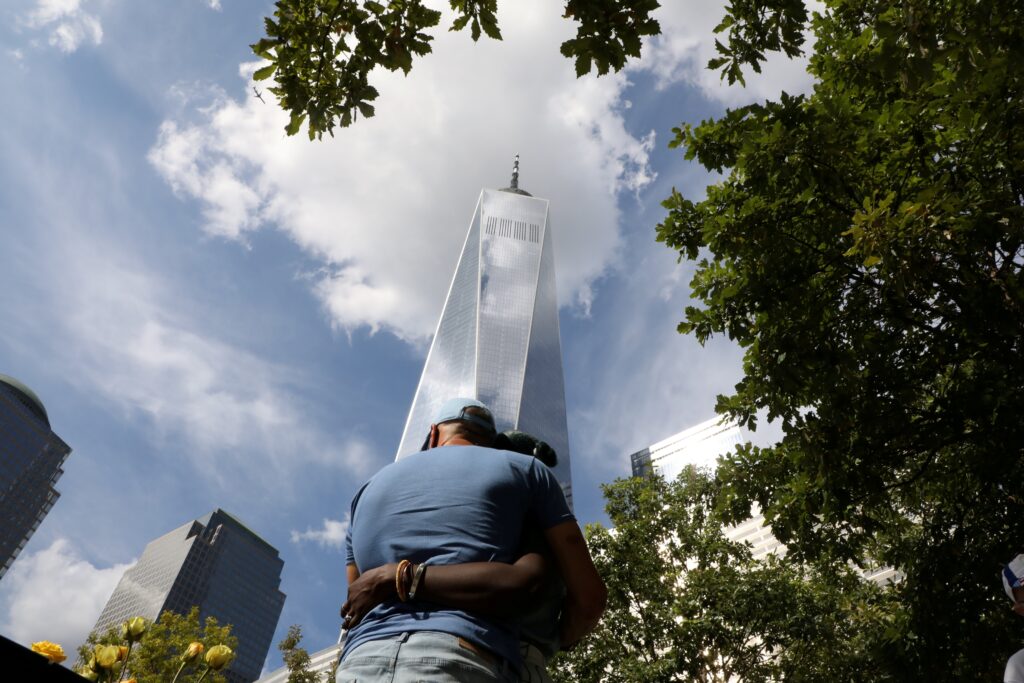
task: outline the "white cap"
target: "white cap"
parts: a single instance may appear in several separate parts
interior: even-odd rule
[[[1024,553],[1014,558],[1004,569],[1002,573],[1002,580],[1004,589],[1011,601],[1017,602],[1014,596],[1013,588],[1018,588],[1024,586]]]

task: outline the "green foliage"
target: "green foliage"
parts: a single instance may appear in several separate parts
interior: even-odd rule
[[[372,117],[378,92],[370,83],[370,74],[377,66],[408,74],[415,59],[431,52],[432,30],[440,23],[441,13],[425,6],[421,0],[396,0],[386,3],[351,0],[277,0],[273,17],[265,20],[265,36],[251,46],[255,54],[269,62],[254,73],[255,80],[275,79],[277,84],[269,89],[291,117],[285,132],[294,136],[305,122],[311,140],[333,133],[335,126],[348,127],[360,116]],[[562,44],[561,52],[575,61],[578,76],[596,69],[600,75],[624,67],[627,57],[639,57],[642,38],[659,33],[659,23],[649,16],[660,4],[655,0],[567,0],[565,16],[579,23],[576,36]],[[502,40],[497,18],[497,0],[449,0],[456,15],[449,31],[468,29],[474,42],[483,34],[495,40]]]
[[[876,585],[864,582],[844,564],[822,570],[798,565],[784,558],[752,559],[749,546],[729,541],[713,508],[721,485],[701,471],[689,468],[673,483],[654,476],[621,480],[603,487],[613,531],[594,524],[588,528],[588,542],[596,564],[609,589],[608,606],[599,628],[572,651],[558,655],[553,666],[556,681],[652,682],[729,680],[758,681],[882,680],[868,657],[880,630],[872,615],[887,598]]]
[[[155,623],[151,624],[139,643],[132,649],[126,677],[135,677],[138,683],[166,683],[173,680],[181,664],[180,657],[192,642],[202,642],[207,651],[215,645],[224,644],[237,652],[238,639],[231,634],[231,625],[220,626],[215,618],[209,616],[201,627],[199,617],[199,607],[193,607],[187,616],[171,612],[163,612]],[[87,663],[92,655],[93,646],[97,644],[122,644],[118,629],[112,628],[103,634],[90,632],[86,642],[78,648],[78,664]],[[191,681],[206,668],[200,655],[193,664],[186,666],[179,681]],[[204,680],[214,683],[227,683],[223,672],[231,669],[230,665],[222,672],[211,671]]]
[[[303,648],[299,646],[302,638],[301,627],[297,625],[291,625],[286,636],[278,644],[278,648],[281,652],[285,665],[289,672],[287,683],[319,683],[319,679],[316,673],[310,671],[310,658],[308,652]]]
[[[660,24],[650,16],[661,4],[656,0],[566,0],[565,16],[579,23],[575,38],[565,41],[561,47],[561,54],[575,61],[576,76],[584,76],[595,66],[599,75],[604,75],[610,70],[618,71],[624,67],[628,57],[640,57],[643,37],[660,34]]]
[[[440,23],[441,12],[426,7],[421,0],[395,0],[385,4],[370,0],[277,0],[273,17],[265,20],[265,37],[251,46],[255,54],[269,62],[254,73],[255,80],[275,79],[277,84],[269,89],[291,116],[285,132],[294,136],[305,122],[311,140],[333,133],[335,126],[348,127],[360,116],[372,117],[378,92],[369,82],[369,74],[378,66],[408,74],[415,59],[431,52],[432,30]],[[643,38],[660,34],[660,24],[651,16],[660,6],[659,0],[565,0],[564,17],[577,23],[576,36],[562,43],[560,53],[574,61],[577,77],[595,71],[601,75],[624,68],[628,57],[640,58]],[[715,33],[727,32],[726,43],[715,41],[721,57],[711,60],[709,68],[722,68],[722,78],[743,83],[742,67],[748,65],[758,72],[768,51],[781,51],[791,56],[800,54],[807,14],[802,0],[733,0]],[[458,31],[469,27],[474,42],[483,34],[498,41],[502,38],[497,19],[497,0],[448,0],[456,15],[449,30]]]
[[[332,132],[335,122],[344,127],[350,125],[358,115],[372,116],[378,92],[369,82],[369,73],[377,66],[409,73],[414,57],[429,53],[432,37],[423,30],[437,26],[441,12],[429,9],[418,0],[395,0],[386,4],[348,0],[278,0],[273,18],[265,19],[266,36],[251,46],[255,54],[271,62],[253,75],[258,81],[275,77],[277,84],[269,89],[292,115],[286,130],[289,135],[297,133],[303,122],[307,122],[310,139]],[[488,2],[477,13],[483,23]]]
[[[998,586],[998,570],[1024,539],[1024,508],[1019,493],[1024,467],[1024,336],[1024,58],[1024,17],[1017,2],[830,0],[812,22],[817,41],[809,68],[818,81],[812,94],[744,107],[695,127],[679,127],[674,143],[707,168],[728,174],[698,202],[673,191],[657,238],[698,264],[691,284],[695,300],[679,329],[703,341],[724,332],[744,347],[744,376],[733,395],[719,397],[718,410],[752,426],[759,409],[783,423],[784,439],[772,448],[743,447],[724,461],[719,472],[727,486],[720,506],[736,521],[757,501],[777,534],[799,559],[861,561],[867,556],[899,569],[906,578],[897,586],[901,608],[889,614],[892,639],[882,659],[901,680],[993,679],[1019,642]]]
[[[765,53],[771,51],[782,52],[791,57],[802,55],[803,33],[807,20],[807,11],[803,0],[732,0],[727,7],[727,14],[721,23],[714,29],[715,33],[727,33],[726,43],[716,40],[716,48],[721,56],[711,60],[708,64],[709,69],[722,68],[722,77],[731,84],[737,81],[744,85],[742,67],[748,65],[756,72],[760,72],[760,65],[765,59]]]

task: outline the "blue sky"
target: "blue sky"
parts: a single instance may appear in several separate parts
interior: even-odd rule
[[[550,0],[504,2],[500,16],[505,41],[473,44],[466,35],[440,31],[432,53],[407,76],[380,73],[378,115],[319,143],[283,136],[285,118],[267,94],[265,104],[252,96],[253,43],[273,3],[236,0],[13,0],[0,9],[0,86],[7,95],[0,119],[0,372],[19,378],[41,395],[56,431],[74,448],[58,486],[61,498],[0,585],[0,632],[22,643],[47,637],[73,649],[91,627],[121,574],[150,540],[218,506],[236,514],[282,552],[286,600],[275,643],[292,623],[302,624],[311,651],[334,642],[344,590],[342,540],[350,496],[367,477],[392,459],[479,190],[507,185],[512,154],[522,154],[521,186],[552,203],[576,509],[580,522],[604,521],[599,484],[628,474],[628,454],[713,415],[715,394],[729,391],[740,375],[740,351],[723,339],[702,347],[674,332],[688,298],[690,267],[653,239],[663,200],[674,186],[695,199],[714,178],[667,146],[673,126],[718,115],[730,106],[810,87],[802,63],[775,59],[745,89],[726,87],[702,66],[713,53],[711,29],[722,16],[721,2],[674,3],[658,15],[664,31],[623,74],[577,80],[557,48],[573,29]],[[267,667],[281,661],[272,648]]]

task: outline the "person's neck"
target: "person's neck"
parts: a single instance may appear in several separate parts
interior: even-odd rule
[[[438,444],[437,447],[452,446],[472,446],[477,444],[460,435],[450,437],[450,438]]]

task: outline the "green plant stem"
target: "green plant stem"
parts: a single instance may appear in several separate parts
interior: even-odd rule
[[[171,682],[172,683],[176,683],[178,678],[180,674],[184,668],[190,661],[183,661],[180,666]]]
[[[211,669],[208,665],[200,677],[196,682],[197,683],[201,683],[205,678],[207,676]]]
[[[117,680],[119,681],[123,680],[130,658],[132,650],[134,643],[129,640],[128,643],[128,651],[126,655],[121,671],[118,675]]]

